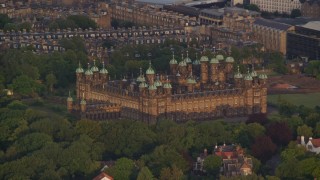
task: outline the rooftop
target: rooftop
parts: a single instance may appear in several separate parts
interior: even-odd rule
[[[205,10],[201,10],[200,12],[212,15],[219,16],[223,16],[224,12],[224,9],[203,9]]]
[[[298,17],[296,18],[276,18],[272,20],[274,21],[290,25],[303,25],[311,21],[320,21],[320,18],[316,18],[304,17]]]
[[[292,26],[287,24],[277,22],[275,21],[265,19],[261,18],[259,18],[255,20],[254,25],[259,25],[272,28],[274,29],[283,30],[287,30]]]
[[[318,31],[320,31],[320,21],[313,21],[309,22],[306,24],[302,26],[302,27]]]

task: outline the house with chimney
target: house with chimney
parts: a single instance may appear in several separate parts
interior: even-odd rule
[[[95,180],[113,180],[115,179],[104,172],[101,172],[99,175],[92,179]]]
[[[299,142],[299,136],[298,139],[298,144],[303,146],[308,150],[306,151],[312,152],[318,154],[320,153],[320,138],[314,139],[311,137],[309,137],[309,139],[307,143],[306,144],[305,137],[303,136],[301,136]]]
[[[253,162],[251,158],[246,157],[243,149],[238,145],[233,145],[235,144],[229,145],[224,144],[220,146],[216,145],[213,150],[212,154],[218,156],[222,157],[221,174],[228,177],[235,176],[244,176],[252,174],[253,164]],[[204,152],[200,154],[193,166],[193,171],[199,174],[206,173],[206,171],[204,167],[203,168],[204,162],[205,160],[208,155],[208,153],[207,149],[204,149]]]

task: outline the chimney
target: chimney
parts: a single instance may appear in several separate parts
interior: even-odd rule
[[[301,145],[305,145],[305,141],[304,136],[301,136],[301,143],[300,141]]]

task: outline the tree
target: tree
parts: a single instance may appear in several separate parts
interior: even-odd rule
[[[285,116],[288,117],[292,116],[296,111],[297,107],[293,104],[287,101],[283,100],[282,99],[279,103],[279,112],[280,114]]]
[[[307,158],[302,160],[298,163],[299,171],[300,175],[306,178],[307,179],[313,179],[314,177],[313,178],[313,173],[316,168],[320,166],[320,162],[318,158],[314,157],[309,157],[311,158]]]
[[[98,122],[89,120],[79,120],[81,121],[77,121],[76,126],[76,130],[79,135],[84,134],[88,135],[90,138],[94,139],[98,139],[102,134],[102,130],[100,124]]]
[[[182,170],[181,170],[177,167],[174,165],[171,168],[167,167],[166,167],[161,170],[160,177],[159,179],[162,180],[181,180],[183,178],[183,174]]]
[[[25,75],[21,75],[14,79],[13,82],[12,86],[14,91],[15,92],[23,96],[34,96],[36,94],[37,86],[36,82],[32,79],[29,77]]]
[[[297,129],[297,132],[298,136],[304,136],[306,138],[312,137],[313,136],[312,129],[312,128],[306,125],[301,125],[303,126],[299,126]]]
[[[314,129],[314,133],[313,133],[316,137],[320,137],[320,122],[318,123],[317,123],[316,127]]]
[[[83,29],[88,29],[90,28],[95,29],[97,28],[97,24],[91,19],[87,16],[81,15],[72,15],[67,17],[68,20],[72,20],[77,26]]]
[[[204,161],[204,165],[203,163],[205,169],[207,173],[215,176],[218,176],[219,172],[220,174],[220,170],[222,163],[222,158],[218,156],[214,155],[210,155],[206,157]]]
[[[247,5],[243,8],[250,10],[260,12],[260,8],[255,4],[250,4],[248,5]]]
[[[107,173],[109,173],[113,176],[115,180],[120,180],[131,179],[131,175],[132,177],[135,166],[134,168],[134,163],[131,159],[125,158],[121,158],[116,161],[115,165],[108,169],[106,169]]]
[[[292,9],[290,16],[292,18],[300,17],[301,16],[301,12],[300,9]]]
[[[165,128],[158,132],[158,138],[160,143],[168,145],[178,150],[178,151],[182,151],[186,150],[190,148],[194,145],[194,141],[196,137],[196,128],[195,130],[194,125],[191,121],[187,123],[179,126],[175,125]]]
[[[248,120],[247,118],[246,124],[254,123],[258,123],[262,125],[263,125],[267,123],[267,117],[266,113],[260,113],[258,114],[253,114],[249,115]]]
[[[247,125],[243,124],[240,125],[242,126],[237,126],[234,131],[236,141],[241,144],[241,146],[248,148],[249,148],[257,137],[264,135],[265,131],[265,128],[261,125],[257,123],[251,123]]]
[[[21,31],[26,30],[28,33],[32,27],[32,24],[28,22],[22,22],[24,23],[20,23],[17,28],[18,29]]]
[[[294,137],[296,136],[296,131],[297,127],[303,125],[303,119],[302,121],[301,117],[294,115],[292,117],[288,118],[285,119],[285,121],[288,125],[290,127],[291,131],[292,132]]]
[[[306,117],[304,123],[305,121],[305,124],[311,127],[315,127],[318,122],[319,122],[320,118],[320,114],[319,114],[315,112],[310,112],[308,116]]]
[[[138,157],[146,152],[150,151],[154,144],[156,136],[148,127],[145,123],[136,121],[121,120],[123,121],[119,121],[110,123],[102,125],[102,134],[100,138],[102,143],[103,142],[109,145],[105,148],[107,148],[107,152],[111,153],[117,156],[125,155],[131,157]]]
[[[60,167],[63,167],[66,171],[69,176],[68,180],[72,177],[79,177],[86,176],[92,173],[97,170],[98,170],[99,166],[99,163],[92,160],[91,155],[91,151],[93,144],[94,140],[89,137],[86,135],[81,135],[79,138],[74,141],[66,148],[63,151],[59,157],[59,161]]]
[[[287,161],[291,159],[298,159],[304,156],[305,155],[305,151],[306,151],[304,147],[300,146],[297,146],[297,143],[294,141],[293,141],[289,143],[288,148],[284,149],[281,153],[281,157],[282,161]]]
[[[204,122],[200,124],[196,125],[197,132],[196,133],[194,146],[199,148],[199,150],[203,150],[205,148],[213,145],[214,144],[224,142],[231,139],[231,130],[230,132],[227,128],[229,127],[227,125],[220,121],[211,121],[209,122]]]
[[[6,24],[10,23],[11,21],[7,14],[0,14],[0,29],[3,29],[4,28]]]
[[[305,67],[305,72],[310,75],[318,78],[318,76],[320,72],[320,62],[317,60],[311,60],[313,61],[309,61],[309,62],[306,68]]]
[[[188,170],[189,168],[188,163],[181,154],[182,153],[179,153],[174,149],[169,146],[164,145],[160,145],[155,148],[153,152],[149,155],[144,155],[140,158],[145,161],[147,165],[152,171],[155,175],[155,177],[159,175],[162,168],[169,167],[174,165],[178,168],[184,172]]]
[[[318,167],[320,166],[316,167],[312,173],[313,177],[318,179],[319,177],[320,179],[320,167]]]
[[[30,153],[41,148],[46,144],[52,142],[52,138],[46,134],[40,133],[31,133],[17,140],[14,145],[9,148],[7,152],[14,151],[18,154]]]
[[[5,32],[16,31],[18,30],[16,29],[18,29],[16,24],[14,23],[9,23],[5,24],[3,29]]]
[[[290,159],[287,161],[285,161],[280,164],[276,169],[275,174],[276,176],[281,178],[282,179],[297,179],[295,178],[299,177],[299,168],[298,163],[300,162],[296,159]]]
[[[276,146],[272,141],[270,137],[266,136],[262,136],[257,138],[256,138],[255,142],[251,147],[253,156],[254,156],[259,159],[263,162],[265,162],[272,157],[276,150]]]
[[[282,122],[275,122],[270,124],[267,129],[267,134],[270,138],[271,136],[272,141],[276,143],[277,145],[281,145],[286,146],[292,139],[292,133],[290,129],[287,124],[288,123]]]
[[[137,179],[138,180],[150,180],[154,179],[152,172],[150,171],[148,167],[145,166],[144,168],[143,166],[139,173]]]
[[[53,91],[53,87],[57,82],[57,80],[54,74],[52,73],[51,73],[47,75],[46,78],[46,83],[50,92],[52,93]]]

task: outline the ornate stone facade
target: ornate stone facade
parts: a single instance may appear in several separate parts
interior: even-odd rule
[[[141,69],[139,77],[135,79],[111,80],[108,77],[108,72],[104,67],[99,71],[95,64],[84,72],[80,65],[76,72],[77,76],[76,88],[78,100],[83,99],[78,103],[74,103],[71,97],[68,98],[68,111],[74,111],[81,112],[85,117],[93,119],[102,119],[109,116],[102,113],[109,111],[118,113],[111,118],[124,117],[140,120],[150,123],[154,123],[157,119],[162,118],[171,119],[175,121],[198,120],[210,119],[227,116],[243,116],[254,113],[266,113],[267,109],[266,99],[267,97],[267,90],[266,86],[267,76],[263,74],[258,75],[254,69],[243,76],[238,69],[235,73],[233,69],[234,58],[230,57],[224,58],[223,55],[218,55],[210,60],[205,56],[193,61],[187,55],[185,59],[184,57],[179,63],[174,56],[170,61],[170,75],[156,74],[151,63],[144,75]],[[99,109],[100,115],[91,115]]]

